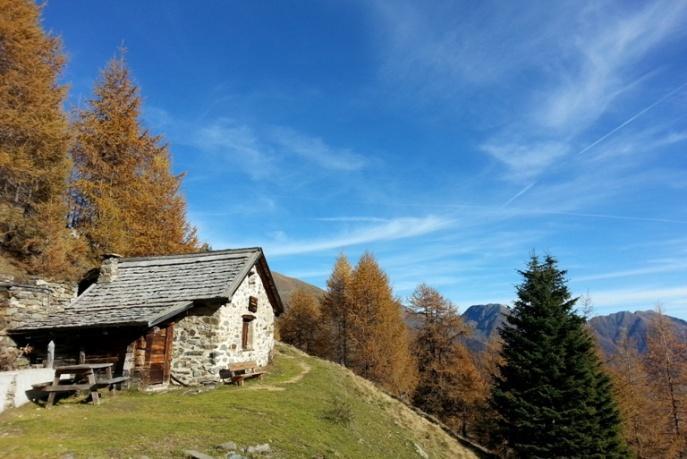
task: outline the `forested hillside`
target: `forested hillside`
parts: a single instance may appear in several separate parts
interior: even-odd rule
[[[599,347],[607,357],[611,357],[621,352],[623,346],[627,343],[641,354],[645,354],[648,350],[648,341],[652,324],[658,319],[658,312],[650,310],[633,312],[625,311],[610,314],[591,317],[588,322]],[[489,304],[469,306],[462,315],[463,320],[472,327],[473,333],[464,340],[470,349],[478,352],[484,350],[490,340],[498,337],[498,330],[502,325],[510,311],[506,305]],[[675,328],[677,333],[687,341],[687,322],[677,318],[665,316]]]

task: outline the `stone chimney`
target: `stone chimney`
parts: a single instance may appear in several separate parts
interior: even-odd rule
[[[98,282],[102,283],[106,283],[114,281],[118,276],[118,261],[122,256],[118,254],[114,253],[106,253],[101,256],[103,261],[100,268],[100,274],[98,278]]]

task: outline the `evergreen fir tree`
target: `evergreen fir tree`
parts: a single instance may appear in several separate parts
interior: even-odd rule
[[[75,127],[76,137],[72,152],[75,164],[75,194],[78,205],[74,213],[74,224],[88,239],[93,259],[108,251],[134,256],[195,251],[198,247],[194,229],[186,222],[185,203],[179,193],[182,177],[173,175],[170,170],[169,152],[159,137],[150,135],[141,125],[139,118],[141,99],[138,87],[132,81],[124,58],[121,54],[107,65],[95,90],[95,96],[84,110],[79,111]]]
[[[577,299],[572,298],[566,284],[565,271],[559,270],[555,259],[548,255],[543,262],[533,255],[526,271],[520,271],[525,280],[517,287],[518,300],[501,333],[503,362],[492,393],[492,404],[499,416],[500,431],[508,448],[519,457],[625,457],[627,452],[620,435],[621,425],[620,415],[613,399],[610,379],[603,371],[591,336],[585,327],[585,320],[573,311]]]

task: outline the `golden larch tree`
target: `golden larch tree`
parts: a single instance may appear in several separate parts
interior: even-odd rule
[[[419,322],[419,328],[416,335],[413,350],[418,362],[419,374],[419,382],[414,394],[414,403],[424,410],[435,415],[455,430],[467,436],[468,430],[477,419],[488,398],[488,385],[480,373],[470,353],[461,341],[471,331],[458,314],[454,305],[434,289],[421,283],[410,297],[410,305]]]
[[[119,56],[111,60],[103,71],[95,89],[95,94],[84,109],[78,111],[74,125],[75,141],[72,150],[75,166],[75,183],[76,208],[74,214],[74,225],[84,233],[89,242],[93,259],[104,252],[116,252],[132,256],[196,251],[198,247],[195,231],[187,222],[185,204],[179,190],[183,176],[171,174],[169,150],[160,137],[152,135],[140,125],[141,98],[139,89],[132,80],[122,52]]]
[[[687,345],[686,336],[679,336],[677,329],[659,308],[648,329],[647,344],[646,367],[654,399],[654,410],[662,414],[659,424],[660,428],[659,437],[662,457],[685,457],[687,453]]]
[[[417,372],[416,363],[410,349],[411,341],[407,327],[403,320],[402,305],[393,295],[387,276],[381,269],[372,254],[366,252],[361,258],[353,271],[347,294],[350,314],[350,350],[348,366],[361,376],[381,384],[384,388],[399,396],[411,396],[417,381]]]
[[[661,413],[657,410],[644,359],[637,349],[636,343],[629,339],[626,332],[621,339],[617,351],[610,358],[606,365],[613,381],[614,395],[622,416],[625,441],[638,459],[647,459],[661,456],[661,419],[667,413]]]
[[[327,282],[327,288],[322,301],[322,313],[329,339],[329,347],[328,358],[343,365],[347,365],[350,351],[349,340],[350,332],[350,318],[349,303],[347,297],[347,292],[350,285],[352,268],[346,256],[341,254],[336,261],[332,273]]]
[[[319,301],[316,297],[305,289],[299,288],[293,292],[289,300],[289,307],[285,314],[279,319],[279,332],[281,340],[289,344],[293,345],[310,354],[320,356],[324,356],[323,350],[326,340]]]
[[[44,31],[40,22],[41,7],[31,0],[0,0],[0,246],[32,272],[49,275],[62,274],[73,265],[79,251],[75,249],[76,242],[67,229],[67,215],[66,194],[70,165],[68,154],[69,132],[67,118],[62,107],[66,96],[66,87],[58,82],[65,60],[60,40]]]

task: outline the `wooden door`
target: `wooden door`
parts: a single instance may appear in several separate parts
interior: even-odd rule
[[[150,330],[146,336],[147,345],[146,350],[147,384],[160,384],[169,382],[170,374],[170,368],[172,353],[173,327],[173,323],[163,328],[154,328]]]

